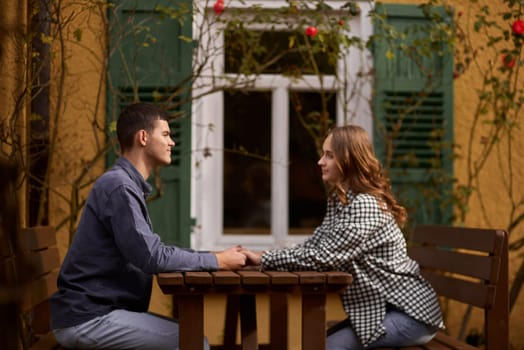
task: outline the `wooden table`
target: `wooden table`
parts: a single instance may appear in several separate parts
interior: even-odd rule
[[[178,272],[158,274],[158,283],[164,294],[175,295],[178,302],[178,316],[180,328],[180,341],[179,346],[181,350],[203,350],[204,325],[203,318],[204,295],[220,293],[228,295],[224,340],[224,349],[235,349],[235,344],[238,316],[240,313],[241,347],[244,350],[258,349],[256,318],[256,295],[270,295],[270,349],[287,350],[287,294],[298,293],[302,298],[302,349],[307,350],[325,349],[326,327],[325,303],[327,293],[340,293],[352,282],[351,274],[340,272],[317,272],[311,271],[291,272],[239,270],[235,272],[229,271],[207,272]]]

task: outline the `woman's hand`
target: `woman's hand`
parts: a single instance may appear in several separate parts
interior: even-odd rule
[[[244,249],[240,251],[245,255],[247,259],[246,261],[246,265],[253,265],[257,266],[261,264],[261,256],[265,253],[263,252],[252,251],[250,250]]]

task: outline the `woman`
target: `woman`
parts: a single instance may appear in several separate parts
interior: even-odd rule
[[[262,269],[281,270],[312,270],[325,271],[330,270],[347,271],[353,275],[354,281],[341,296],[343,306],[348,318],[327,337],[327,349],[369,349],[380,347],[419,345],[428,342],[443,325],[438,299],[433,289],[420,275],[418,264],[407,256],[405,239],[400,229],[406,221],[406,210],[398,204],[390,191],[389,181],[382,173],[381,166],[374,153],[371,141],[365,130],[357,126],[349,125],[332,129],[324,141],[322,156],[318,162],[322,172],[322,178],[328,189],[327,211],[322,223],[305,242],[294,247],[262,252],[244,251],[251,264],[261,265]]]

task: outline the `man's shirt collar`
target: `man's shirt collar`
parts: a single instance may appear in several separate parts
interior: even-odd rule
[[[127,158],[121,156],[116,160],[116,165],[121,167],[130,177],[143,191],[145,197],[149,196],[152,191],[152,187],[142,176],[136,168]]]

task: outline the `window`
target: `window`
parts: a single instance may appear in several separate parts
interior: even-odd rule
[[[326,124],[330,127],[335,125],[336,107],[336,93],[330,93],[322,94],[310,91],[305,92],[297,91],[291,91],[289,99],[289,131],[289,176],[288,180],[289,196],[288,206],[289,224],[289,234],[311,234],[314,228],[321,224],[325,210],[325,195],[324,186],[317,163],[319,159],[322,139],[315,142],[305,126],[309,114],[318,113],[322,104],[322,98],[326,100],[328,120]]]
[[[297,74],[314,75],[314,68],[307,64],[306,58],[307,52],[299,49],[295,50],[289,50],[290,41],[295,40],[299,37],[297,32],[292,32],[287,30],[277,31],[254,30],[242,28],[240,34],[238,28],[237,27],[224,29],[225,53],[225,72],[230,74],[235,73],[239,74],[244,70],[250,68],[251,71],[255,71],[262,74],[274,74],[286,76],[292,76]],[[336,68],[336,62],[328,62],[329,56],[321,53],[315,53],[315,61],[321,74],[334,75]],[[253,57],[246,58],[243,54],[243,46],[247,45],[257,47],[252,51]]]
[[[223,189],[224,199],[223,219],[224,233],[228,234],[235,233],[259,233],[270,234],[271,206],[271,93],[267,91],[257,91],[245,92],[230,90],[224,92],[224,156],[223,171],[224,185]]]
[[[212,11],[205,17],[194,21],[209,24],[208,32],[197,33],[199,45],[211,45],[200,51],[214,54],[207,58],[206,74],[194,83],[194,96],[200,96],[193,104],[193,153],[192,212],[196,220],[192,246],[198,249],[215,249],[241,244],[254,249],[265,249],[284,246],[303,241],[319,225],[325,211],[325,193],[318,166],[319,152],[325,133],[332,125],[350,121],[361,124],[370,129],[371,113],[369,109],[370,87],[365,85],[356,95],[338,78],[343,75],[356,79],[359,73],[350,60],[361,63],[362,53],[351,53],[331,62],[321,52],[316,54],[317,72],[321,72],[321,80],[299,49],[273,60],[275,53],[284,52],[292,40],[304,40],[303,29],[288,18],[280,24],[270,26],[258,23],[246,12],[241,24],[233,23],[236,18],[226,19],[230,8],[218,20]],[[365,37],[371,33],[371,23],[367,13],[371,8],[363,2],[361,15],[352,18],[351,33]],[[263,7],[269,14],[280,16],[274,9],[290,4],[284,1],[265,1]],[[337,12],[345,2],[333,1],[333,17],[347,12]],[[206,86],[222,84],[223,89],[206,93]],[[318,121],[317,128],[311,128],[311,119]],[[252,48],[246,56],[245,46]]]

